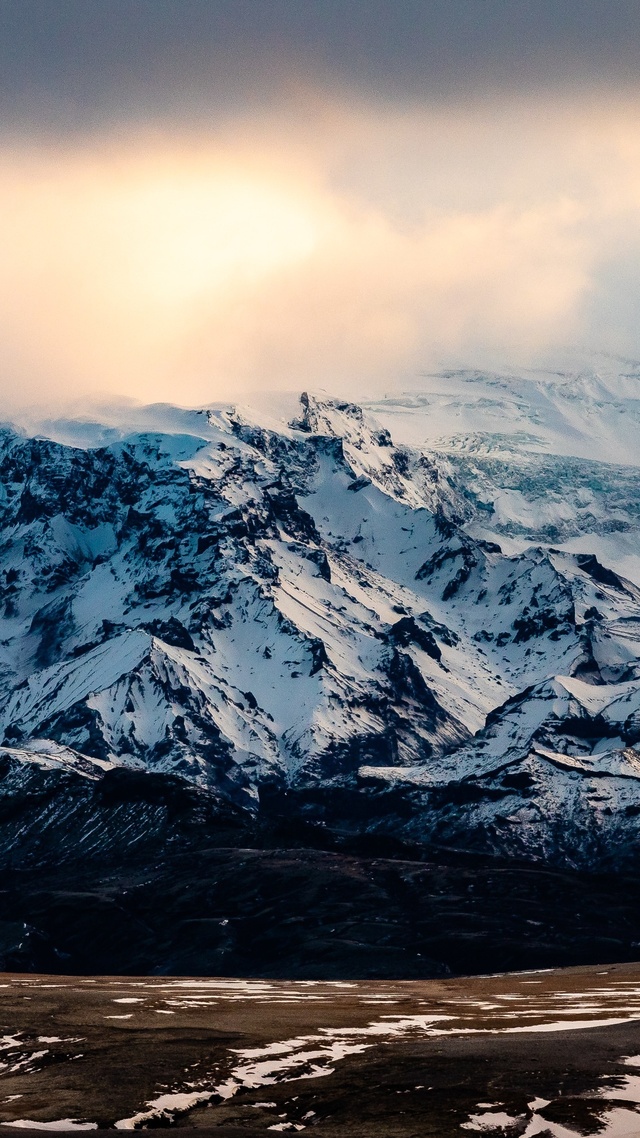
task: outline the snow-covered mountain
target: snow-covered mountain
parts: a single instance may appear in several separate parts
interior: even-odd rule
[[[576,552],[593,553],[640,585],[640,499],[638,493],[638,471],[640,464],[640,363],[603,359],[577,373],[532,371],[519,374],[461,371],[425,376],[412,392],[371,402],[366,407],[391,431],[395,441],[446,455],[454,470],[456,482],[472,500],[470,523],[475,534],[499,541],[505,551],[516,552],[535,542]]]
[[[205,803],[209,826],[218,809],[252,819],[275,798],[294,814],[321,825],[376,831],[418,841],[579,865],[624,864],[635,857],[640,811],[640,586],[623,571],[639,562],[637,436],[640,380],[636,374],[620,378],[626,403],[604,413],[609,434],[619,419],[637,417],[617,450],[571,443],[598,420],[570,395],[568,381],[543,404],[540,389],[488,377],[449,377],[443,399],[458,400],[461,431],[435,443],[428,438],[429,402],[380,402],[376,418],[354,404],[304,395],[291,424],[229,407],[190,412],[162,405],[130,412],[128,422],[57,421],[31,435],[7,426],[0,438],[0,654],[2,801],[21,804],[3,844],[17,846],[60,815],[69,832],[69,801],[79,802],[78,842],[89,848],[116,827],[136,840],[129,811],[105,823],[105,786],[142,772]],[[503,407],[501,432],[490,431],[466,392],[491,389]],[[542,444],[520,435],[520,418],[530,421],[535,389]],[[610,406],[589,378],[593,407]]]
[[[414,445],[438,444],[475,453],[520,453],[551,454],[607,463],[637,465],[639,460],[638,432],[640,428],[640,362],[595,356],[578,371],[550,371],[538,369],[492,372],[469,370],[448,371],[423,376],[409,393],[390,396],[366,403],[386,424],[393,423],[395,438]]]

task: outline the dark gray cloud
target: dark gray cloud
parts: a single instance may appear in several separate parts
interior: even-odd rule
[[[0,0],[0,91],[5,123],[59,128],[127,117],[171,117],[185,113],[224,113],[245,104],[279,99],[293,83],[308,81],[355,90],[367,98],[422,99],[491,92],[504,87],[530,88],[564,85],[618,85],[636,81],[640,64],[640,4],[635,0]]]

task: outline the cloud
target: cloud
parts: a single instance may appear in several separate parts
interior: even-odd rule
[[[150,129],[104,133],[65,143],[5,143],[0,150],[0,214],[9,221],[0,240],[0,391],[5,408],[101,393],[199,404],[254,388],[292,388],[317,385],[357,392],[391,387],[436,364],[525,362],[570,343],[640,352],[634,306],[628,302],[632,253],[640,244],[640,107],[631,99],[497,101],[462,105],[340,103],[312,90],[275,114],[247,114],[215,132]]]
[[[587,90],[598,84],[605,91],[636,83],[640,61],[640,8],[635,0],[428,0],[141,0],[0,0],[0,68],[4,123],[61,131],[105,122],[216,119],[238,108],[268,103],[303,76],[330,90],[355,93],[369,101],[423,99],[445,104],[461,93]]]

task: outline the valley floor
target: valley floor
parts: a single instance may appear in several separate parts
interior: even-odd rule
[[[233,979],[77,977],[7,974],[0,977],[0,1121],[8,1138],[30,1129],[58,1132],[103,1129],[119,1131],[174,1126],[226,1138],[308,1130],[332,1136],[422,1138],[470,1134],[565,1138],[597,1133],[620,1137],[640,1134],[640,964],[624,964],[427,981],[289,982]]]

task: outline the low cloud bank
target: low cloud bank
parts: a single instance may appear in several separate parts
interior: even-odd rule
[[[5,408],[101,395],[195,403],[232,397],[247,390],[322,386],[349,392],[379,392],[407,384],[420,370],[454,363],[493,366],[532,361],[574,345],[640,356],[640,130],[640,101],[594,97],[578,103],[536,100],[443,107],[342,105],[309,91],[272,117],[246,117],[215,133],[137,129],[117,138],[113,132],[76,141],[0,145],[0,212],[7,221],[0,243],[0,394]]]

